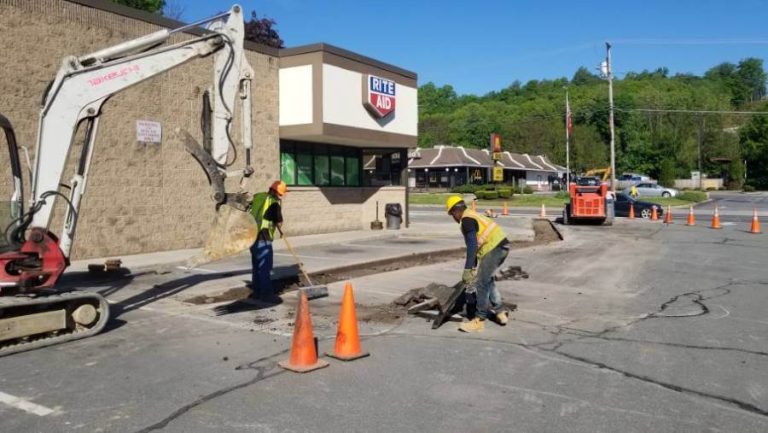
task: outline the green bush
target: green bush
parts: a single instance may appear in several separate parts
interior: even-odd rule
[[[482,191],[482,199],[487,200],[499,199],[499,195],[497,191]]]
[[[507,199],[512,197],[513,193],[511,188],[499,188],[498,190],[498,194],[500,198],[502,198]]]
[[[694,202],[700,202],[706,200],[707,196],[705,192],[700,191],[696,191],[690,190],[692,191],[686,191],[681,193],[677,198],[687,201]]]
[[[746,192],[753,192],[755,191],[755,187],[751,185],[747,184],[746,184],[744,185],[743,186],[743,191]]]
[[[562,199],[568,199],[570,198],[570,194],[566,191],[560,191],[555,194],[555,198]]]
[[[460,194],[471,194],[476,192],[481,189],[482,189],[483,185],[466,184],[464,185],[458,186],[451,189],[452,194],[453,193]]]
[[[718,189],[714,187],[709,187],[705,189],[707,190],[705,191],[715,191]]]
[[[524,194],[531,194],[533,193],[533,189],[529,186],[527,186],[527,185],[523,187],[522,192]]]

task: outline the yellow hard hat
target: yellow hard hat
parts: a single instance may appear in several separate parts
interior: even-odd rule
[[[446,208],[447,212],[450,212],[453,207],[457,204],[463,202],[463,198],[457,195],[452,195],[447,198],[446,203]]]
[[[287,191],[287,186],[284,181],[280,180],[274,182],[273,183],[270,187],[270,190],[274,190],[278,197],[282,198],[288,190]]]

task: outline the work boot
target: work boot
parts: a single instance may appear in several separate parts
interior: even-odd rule
[[[476,317],[466,322],[463,322],[459,327],[460,331],[468,333],[474,333],[483,331],[485,327],[485,320],[478,317]]]
[[[505,309],[500,311],[496,312],[495,317],[496,321],[499,325],[504,326],[508,323],[508,313]]]

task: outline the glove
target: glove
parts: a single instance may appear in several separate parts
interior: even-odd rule
[[[464,270],[462,274],[462,281],[466,284],[471,284],[475,279],[476,275],[476,271],[473,269],[464,269]]]

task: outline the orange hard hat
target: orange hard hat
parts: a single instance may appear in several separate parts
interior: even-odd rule
[[[284,196],[287,191],[288,191],[287,186],[285,182],[281,180],[280,180],[273,182],[271,186],[270,185],[270,190],[275,191],[276,194],[280,197]]]

